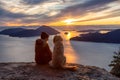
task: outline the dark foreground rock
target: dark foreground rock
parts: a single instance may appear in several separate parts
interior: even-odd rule
[[[104,69],[99,68],[94,66],[86,66],[75,64],[66,64],[72,66],[76,66],[79,68],[75,71],[65,70],[57,69],[53,69],[51,68],[47,65],[40,65],[38,66],[34,63],[0,63],[0,80],[120,80],[120,79],[115,77],[115,76],[112,75]]]

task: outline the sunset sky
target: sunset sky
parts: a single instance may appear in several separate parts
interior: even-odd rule
[[[55,26],[72,25],[103,25],[120,24],[120,0],[0,0],[0,26],[29,26],[46,25]]]

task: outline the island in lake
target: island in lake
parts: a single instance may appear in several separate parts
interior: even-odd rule
[[[119,38],[120,33],[120,29],[116,29],[118,30],[113,30],[107,33],[103,34],[99,32],[94,32],[90,33],[92,32],[86,34],[82,34],[79,36],[71,38],[70,40],[81,41],[95,42],[109,43],[120,43],[120,36]]]
[[[40,27],[36,29],[32,29],[18,28],[13,28],[2,30],[0,33],[0,35],[8,35],[14,37],[31,37],[38,36],[42,33],[40,32],[45,32],[49,34],[49,35],[53,35],[61,33],[60,32],[48,26],[40,26]]]

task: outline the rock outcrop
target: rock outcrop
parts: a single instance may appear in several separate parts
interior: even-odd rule
[[[37,65],[34,63],[0,63],[0,80],[120,80],[120,79],[112,75],[104,69],[99,68],[94,66],[87,66],[76,64],[66,64],[69,66],[76,66],[77,68],[77,70],[73,71],[68,70],[56,69],[50,68],[49,65]]]

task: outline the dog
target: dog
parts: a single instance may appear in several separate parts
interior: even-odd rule
[[[63,41],[62,37],[57,35],[58,36],[55,36],[53,40],[54,46],[52,57],[52,61],[50,62],[50,66],[54,68],[63,68],[66,63],[66,57],[64,55],[64,49],[63,42],[61,41]]]

